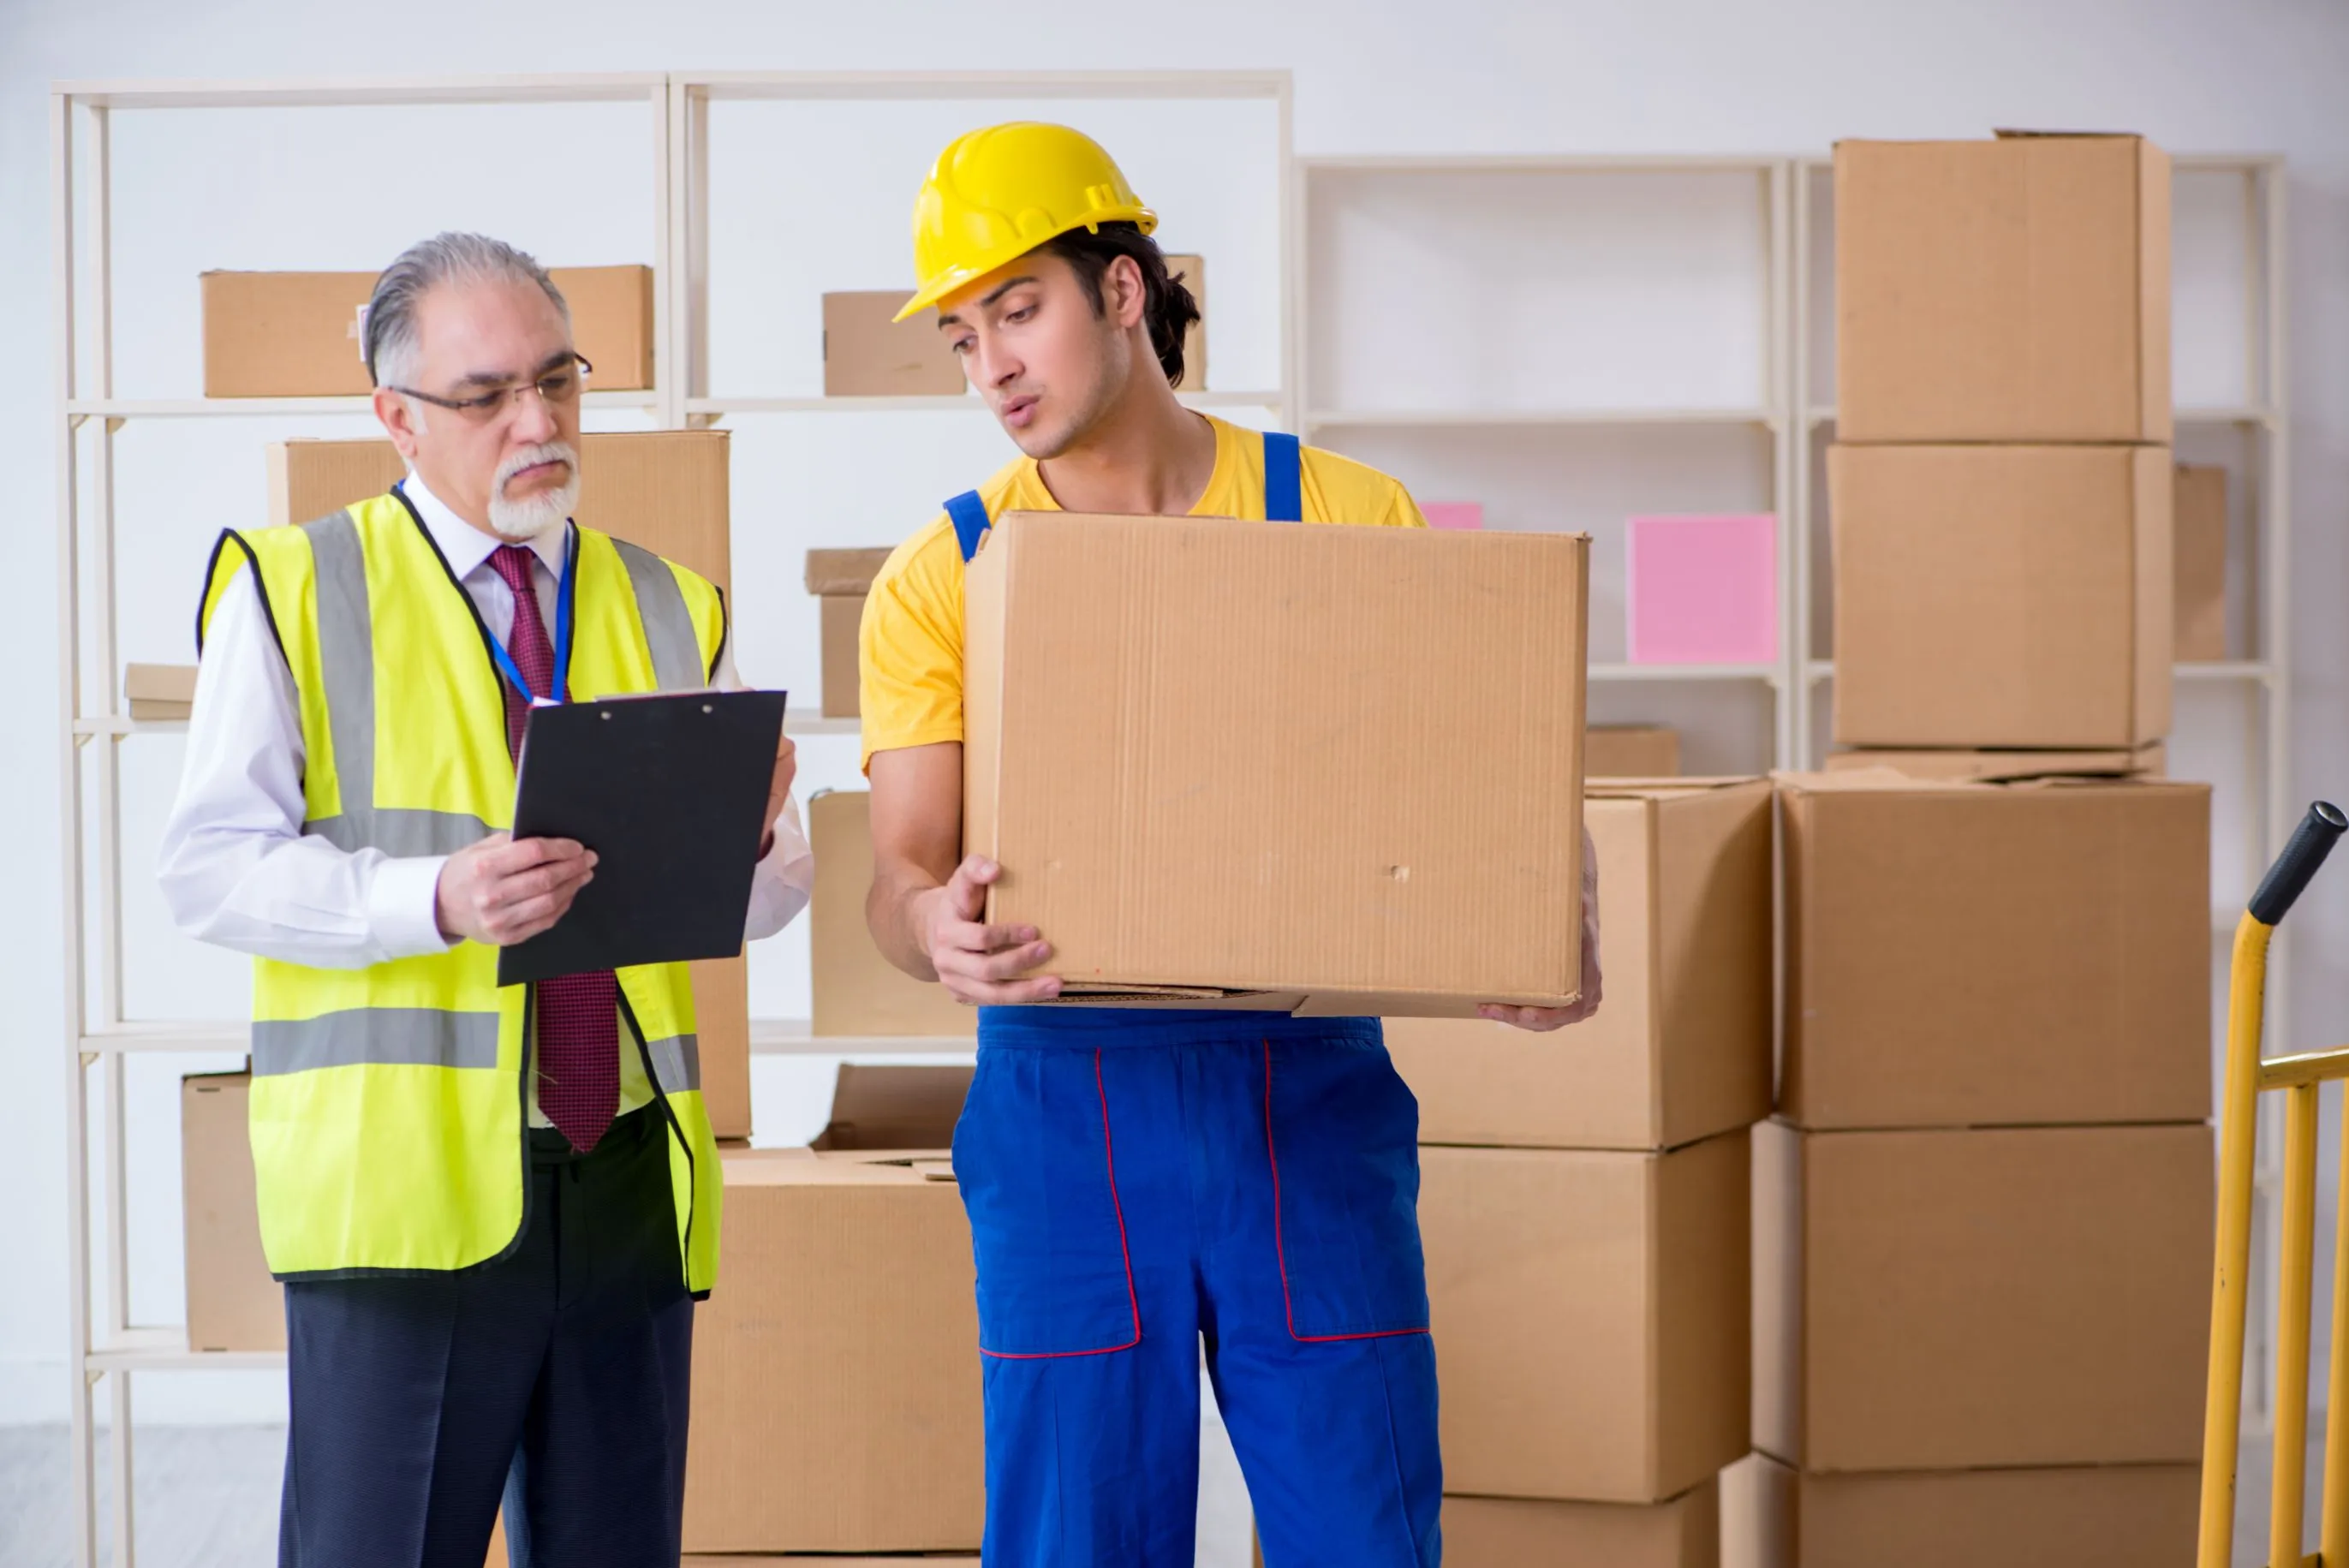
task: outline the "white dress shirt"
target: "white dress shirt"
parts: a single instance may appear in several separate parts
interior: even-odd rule
[[[181,789],[165,827],[159,856],[159,882],[177,925],[190,936],[241,952],[314,967],[356,968],[450,949],[437,916],[437,883],[446,856],[396,858],[372,848],[345,852],[319,836],[305,836],[304,740],[293,681],[266,622],[252,571],[233,580],[214,609],[200,662]],[[513,594],[489,562],[500,541],[461,520],[410,473],[401,487],[493,635],[509,639],[514,614]],[[772,934],[807,906],[814,863],[794,800],[787,800],[753,880],[744,934],[753,940]],[[544,624],[554,624],[561,568],[568,547],[566,528],[533,541],[533,581]],[[649,1099],[640,1057],[622,1027],[622,1111]],[[729,638],[711,684],[719,690],[742,690]],[[533,1088],[533,1121],[543,1126]]]

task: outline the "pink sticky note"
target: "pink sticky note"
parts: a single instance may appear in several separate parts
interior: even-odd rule
[[[1477,531],[1483,528],[1483,507],[1480,501],[1432,501],[1422,503],[1421,510],[1430,528],[1440,530],[1456,530]]]
[[[1644,664],[1768,664],[1777,658],[1776,521],[1772,514],[1633,516],[1627,521],[1627,658]]]

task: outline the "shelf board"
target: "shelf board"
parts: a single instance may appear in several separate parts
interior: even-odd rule
[[[173,398],[156,399],[79,398],[67,400],[65,412],[69,418],[103,418],[112,419],[271,418],[373,414],[372,397],[364,395],[306,397]],[[586,408],[650,409],[656,407],[657,393],[647,390],[588,390],[582,399]]]
[[[840,1056],[934,1054],[966,1054],[976,1050],[975,1036],[814,1036],[809,1019],[752,1019],[750,1024],[750,1050],[753,1055]]]
[[[2180,662],[2173,665],[2173,679],[2180,681],[2201,683],[2245,682],[2261,684],[2272,681],[2276,673],[2274,665],[2267,661],[2247,660],[2199,663]],[[1811,661],[1805,672],[1810,684],[1820,684],[1832,679],[1835,668],[1834,661]]]
[[[2261,405],[2182,407],[2173,410],[2174,423],[2187,425],[2221,425],[2226,424],[2267,425],[2276,417],[2273,410]],[[1806,409],[1806,422],[1814,427],[1834,423],[1837,414],[1835,405],[1816,405]]]
[[[130,1021],[85,1031],[79,1037],[79,1051],[94,1055],[124,1055],[144,1053],[214,1054],[248,1052],[250,1042],[250,1024],[243,1020],[164,1020],[160,1021]]]
[[[1556,427],[1625,428],[1650,426],[1775,426],[1778,415],[1764,407],[1659,407],[1640,408],[1599,408],[1544,410],[1325,410],[1309,413],[1304,421],[1309,428],[1551,428]]]
[[[1651,683],[1708,683],[1754,681],[1775,684],[1782,674],[1777,665],[1636,664],[1617,662],[1590,664],[1588,673],[1590,681]]]
[[[1728,172],[1764,174],[1782,160],[1778,155],[1736,154],[1534,154],[1340,155],[1300,158],[1296,160],[1307,174],[1612,173],[1685,173]]]
[[[325,76],[269,80],[70,80],[57,84],[53,90],[92,107],[128,108],[351,107],[356,106],[429,106],[472,103],[636,102],[666,90],[667,76],[654,73],[602,73],[559,75],[488,75],[409,77]]]
[[[125,1371],[244,1370],[277,1370],[286,1366],[286,1357],[284,1351],[192,1351],[189,1346],[184,1327],[134,1328],[100,1346],[94,1346],[84,1357],[85,1369],[92,1374]]]
[[[731,414],[921,412],[988,412],[984,399],[968,393],[948,395],[836,397],[703,397],[688,398],[686,411],[692,416],[718,417]],[[1278,391],[1230,391],[1208,390],[1177,393],[1178,400],[1191,407],[1278,407],[1284,397]]]

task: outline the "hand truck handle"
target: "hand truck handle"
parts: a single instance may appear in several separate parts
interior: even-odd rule
[[[2309,811],[2260,884],[2248,907],[2252,918],[2271,927],[2280,924],[2323,864],[2345,830],[2349,830],[2349,820],[2336,805],[2322,800],[2312,803]]]

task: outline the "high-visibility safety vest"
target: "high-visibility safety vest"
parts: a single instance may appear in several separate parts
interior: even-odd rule
[[[531,986],[499,986],[496,948],[468,941],[444,952],[344,970],[256,959],[249,1118],[262,1235],[270,1270],[281,1279],[454,1271],[494,1261],[519,1245],[528,1208],[528,1051]],[[487,627],[407,499],[396,490],[307,524],[223,534],[212,558],[198,624],[199,645],[225,587],[250,568],[295,689],[306,757],[305,831],[349,851],[372,847],[393,858],[450,853],[511,825],[517,775],[508,749],[503,689]],[[565,689],[597,696],[702,688],[712,675],[727,634],[724,601],[709,581],[619,540],[575,526],[571,531],[572,645]],[[717,1153],[701,1092],[688,966],[667,963],[617,971],[624,1041],[634,1032],[667,1126],[683,1272],[697,1295],[714,1283],[721,1204]]]

